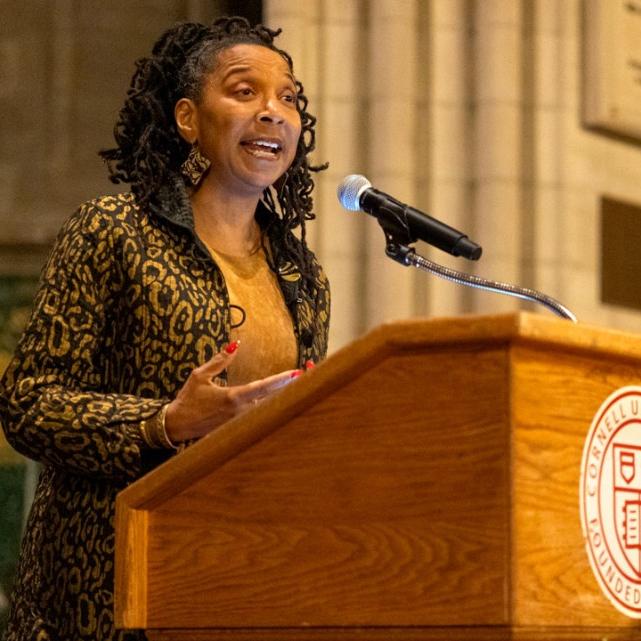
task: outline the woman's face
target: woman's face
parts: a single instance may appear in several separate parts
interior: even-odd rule
[[[228,191],[245,195],[259,194],[278,179],[288,168],[294,159],[301,130],[301,120],[296,104],[296,84],[286,61],[277,53],[261,45],[239,44],[219,52],[215,69],[205,78],[200,100],[192,105],[193,111],[191,116],[200,151],[212,162],[207,179]]]

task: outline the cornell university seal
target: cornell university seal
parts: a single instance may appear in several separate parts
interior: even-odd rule
[[[607,398],[596,413],[585,442],[581,466],[580,497],[581,521],[586,548],[592,569],[604,594],[619,611],[632,618],[641,619],[641,387],[626,387],[618,390]]]

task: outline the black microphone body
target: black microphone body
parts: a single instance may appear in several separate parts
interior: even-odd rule
[[[341,205],[350,211],[364,211],[377,218],[387,237],[388,250],[393,247],[400,249],[404,247],[409,251],[409,244],[419,239],[455,256],[462,256],[471,260],[479,260],[483,249],[461,232],[399,201],[388,194],[373,188],[370,182],[363,175],[353,174],[346,177],[337,188],[337,195]],[[396,260],[400,254],[394,250],[393,256]]]
[[[359,201],[361,209],[377,218],[385,228],[385,223],[396,226],[400,223],[405,224],[412,238],[410,242],[420,239],[442,250],[455,256],[462,256],[471,260],[479,260],[483,249],[463,233],[428,215],[399,201],[391,196],[372,187],[370,187],[360,192]]]

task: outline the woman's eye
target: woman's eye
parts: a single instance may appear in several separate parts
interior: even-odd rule
[[[252,89],[248,87],[244,87],[237,90],[237,94],[244,97],[249,96],[251,96],[253,93]]]
[[[289,103],[295,104],[296,102],[296,95],[287,93],[283,96],[283,100]]]

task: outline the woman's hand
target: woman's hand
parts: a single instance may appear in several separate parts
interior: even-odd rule
[[[238,344],[234,342],[207,362],[192,371],[189,377],[172,402],[168,405],[165,418],[165,426],[168,437],[174,443],[203,436],[219,425],[225,422],[259,401],[267,397],[288,383],[299,374],[301,370],[290,370],[251,382],[245,385],[226,387],[217,384],[216,377],[226,369],[233,361]]]

